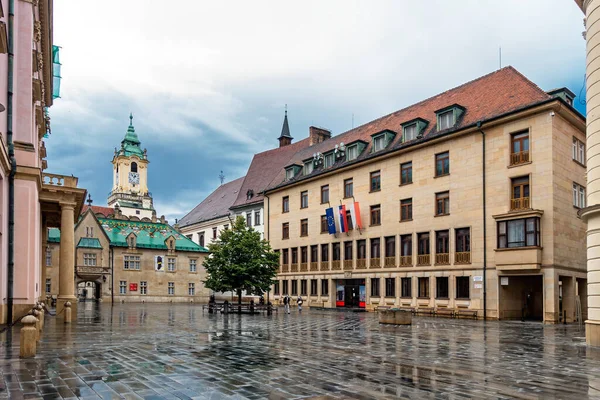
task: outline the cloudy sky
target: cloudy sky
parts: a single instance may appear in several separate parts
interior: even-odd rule
[[[47,139],[49,172],[75,174],[89,191],[96,205],[105,205],[112,184],[111,161],[114,147],[119,147],[133,111],[135,128],[150,158],[149,184],[158,214],[164,214],[172,222],[186,213],[219,185],[219,172],[223,169],[227,182],[244,174],[254,153],[276,147],[286,103],[292,135],[296,140],[307,137],[310,124],[325,127],[339,134],[356,126],[498,69],[500,45],[502,49],[502,66],[512,65],[545,90],[565,86],[584,98],[585,42],[581,36],[583,15],[572,0],[438,0],[420,1],[398,0],[310,0],[298,1],[252,0],[173,0],[169,2],[150,0],[55,0],[54,43],[62,47],[62,96],[51,109],[52,135]],[[585,105],[576,98],[578,110],[585,111]]]

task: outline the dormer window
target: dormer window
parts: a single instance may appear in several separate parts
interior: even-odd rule
[[[314,164],[313,160],[309,160],[304,163],[304,175],[308,175],[313,172],[314,166]]]
[[[395,136],[394,132],[387,130],[386,131],[380,132],[372,135],[373,139],[372,152],[376,152],[380,151],[384,149],[391,143]]]
[[[354,142],[346,146],[346,161],[351,161],[357,159],[367,145],[368,143],[361,140]]]
[[[327,168],[332,167],[335,161],[334,153],[329,153],[324,156],[324,167]]]
[[[253,195],[254,195],[253,190],[249,189],[247,192],[247,200],[248,200],[252,199]]]
[[[286,170],[286,180],[290,180],[294,178],[294,172],[293,168],[290,168]]]
[[[300,165],[294,164],[287,167],[285,167],[286,173],[286,180],[290,180],[295,178],[301,170],[302,168]]]
[[[465,109],[461,106],[457,104],[453,105],[440,110],[436,111],[437,117],[437,131],[441,131],[453,128],[456,124],[460,116],[464,113]]]
[[[412,140],[416,138],[417,136],[417,123],[414,123],[404,128],[403,136],[403,140],[404,142]]]
[[[385,138],[382,134],[381,136],[375,137],[373,140],[373,150],[374,152],[379,151],[385,148]]]
[[[421,118],[417,118],[412,120],[411,120],[401,124],[403,130],[402,137],[402,142],[410,141],[418,138],[422,136],[424,131],[427,126],[429,122]]]

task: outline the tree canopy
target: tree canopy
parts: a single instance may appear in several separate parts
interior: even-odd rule
[[[243,217],[238,216],[231,228],[221,231],[219,238],[207,246],[211,254],[204,260],[203,265],[207,273],[207,277],[204,283],[207,288],[217,292],[233,291],[237,293],[240,304],[243,290],[250,294],[261,295],[270,289],[276,275],[279,262],[279,255],[272,250],[268,241],[261,239],[260,233],[251,227],[247,227]]]

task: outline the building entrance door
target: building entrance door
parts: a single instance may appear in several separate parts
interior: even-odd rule
[[[336,307],[357,308],[365,308],[366,298],[366,294],[365,279],[343,279],[337,281],[336,288],[337,286],[336,295]]]
[[[543,275],[531,275],[529,276],[508,276],[500,277],[500,319],[510,319],[543,320],[544,310]]]

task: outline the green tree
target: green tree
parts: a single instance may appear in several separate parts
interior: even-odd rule
[[[216,242],[207,245],[211,254],[205,258],[203,265],[207,273],[207,278],[204,282],[205,286],[214,291],[221,292],[232,291],[238,294],[238,304],[241,304],[243,290],[250,294],[261,295],[270,289],[276,275],[279,262],[279,255],[272,250],[268,241],[261,239],[259,232],[247,226],[243,217],[239,216],[232,225],[231,229],[223,230]]]

